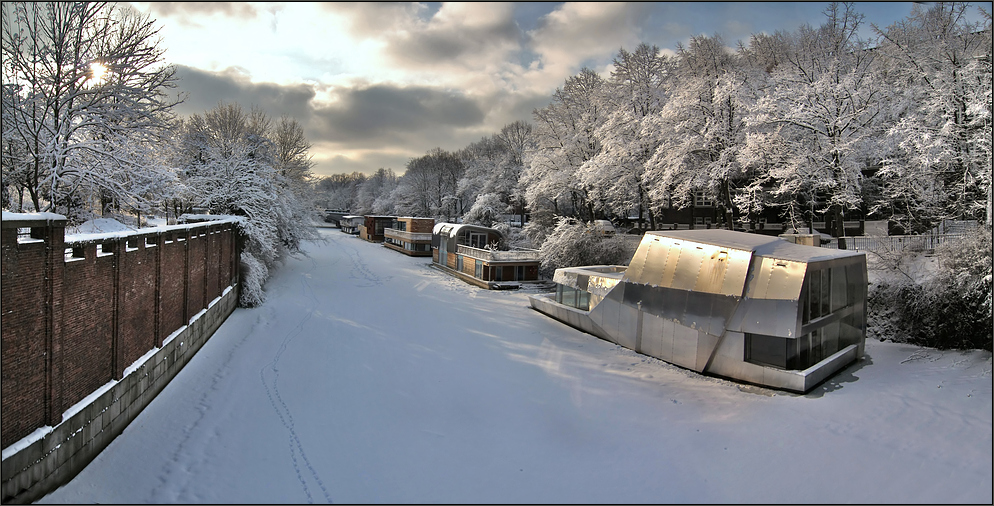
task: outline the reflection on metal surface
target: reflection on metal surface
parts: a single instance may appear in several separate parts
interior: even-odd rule
[[[589,294],[589,311],[578,311],[565,315],[533,307],[579,328],[596,325],[599,337],[686,368],[779,388],[803,392],[862,355],[865,337],[866,265],[864,254],[791,244],[777,238],[722,230],[647,232],[628,266],[598,266],[558,269],[553,279],[559,286]]]

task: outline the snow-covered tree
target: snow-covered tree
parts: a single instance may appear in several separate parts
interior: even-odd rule
[[[991,95],[992,56],[991,12],[980,9],[986,21],[980,24],[965,21],[967,10],[975,8],[966,3],[937,3],[931,6],[914,5],[908,18],[897,22],[885,30],[875,27],[884,41],[880,48],[888,85],[904,90],[900,119],[887,133],[893,148],[879,175],[885,182],[884,190],[887,200],[881,205],[909,229],[921,231],[946,218],[990,220],[984,209],[990,207],[992,114]]]
[[[515,121],[503,127],[496,137],[504,148],[504,162],[501,170],[495,179],[495,189],[509,205],[512,211],[516,210],[519,214],[521,224],[524,224],[525,209],[527,204],[524,193],[519,185],[520,179],[525,167],[525,153],[534,146],[533,126],[529,123],[524,121]]]
[[[381,214],[386,215],[394,213],[394,201],[392,195],[398,184],[398,178],[392,169],[386,168],[380,168],[359,184],[355,202],[352,212],[356,214]]]
[[[483,209],[500,209],[497,214],[504,214],[509,211],[517,211],[523,217],[525,207],[524,194],[518,183],[524,168],[524,153],[532,144],[532,125],[522,121],[516,121],[503,127],[501,131],[472,144],[457,152],[466,169],[458,183],[458,195],[462,206],[476,215]],[[476,211],[472,210],[476,203],[476,198],[483,195],[494,195],[502,206],[490,200]]]
[[[488,227],[490,227],[501,220],[501,216],[508,210],[507,204],[502,201],[500,195],[493,193],[485,193],[477,197],[472,206],[463,218],[465,223],[479,224]]]
[[[335,174],[320,179],[315,185],[318,201],[326,208],[349,210],[357,209],[357,199],[359,187],[366,181],[366,175],[360,172],[354,172],[350,174]]]
[[[292,181],[294,174],[300,181],[309,178],[308,170],[297,166],[288,178],[280,170],[287,170],[288,163],[279,159],[280,152],[293,151],[298,154],[287,158],[306,165],[306,149],[291,150],[274,139],[270,118],[256,108],[247,113],[237,104],[221,104],[202,115],[194,114],[185,124],[177,161],[182,170],[187,200],[213,214],[242,216],[246,218],[240,225],[247,241],[241,258],[247,270],[239,302],[246,306],[255,306],[265,301],[262,286],[270,271],[289,254],[299,252],[301,241],[317,238],[311,220],[309,202]],[[295,130],[293,121],[284,120],[276,130]],[[286,144],[306,147],[306,140],[290,135],[297,140]]]
[[[592,195],[604,203],[606,213],[611,214],[637,211],[639,224],[643,223],[647,212],[651,228],[656,228],[650,191],[651,181],[646,177],[649,162],[667,135],[660,128],[654,117],[660,113],[668,98],[668,83],[672,70],[672,61],[660,53],[658,47],[642,43],[631,53],[622,48],[614,61],[614,68],[601,97],[607,114],[604,122],[597,127],[595,134],[604,148],[584,164],[579,172],[581,178],[591,189]]]
[[[650,186],[650,196],[658,202],[670,201],[674,207],[693,207],[696,192],[703,192],[723,210],[726,228],[732,229],[737,183],[743,183],[743,170],[738,160],[739,150],[745,143],[746,73],[739,70],[735,55],[726,47],[721,37],[694,36],[687,47],[678,46],[675,76],[671,85],[673,96],[646,125],[656,125],[656,131],[661,132],[661,140],[648,164],[647,178],[655,183]]]
[[[833,235],[844,236],[843,221],[845,211],[862,207],[861,177],[863,169],[879,159],[878,140],[883,131],[883,120],[887,115],[883,87],[872,68],[874,54],[867,41],[858,38],[858,30],[863,18],[851,5],[833,3],[825,10],[827,21],[817,29],[804,25],[788,38],[783,59],[770,75],[770,88],[756,103],[747,121],[755,129],[748,141],[753,144],[750,154],[781,153],[784,165],[775,168],[773,195],[782,199],[789,206],[788,215],[797,217],[799,208],[807,210],[809,223],[815,210],[829,213],[834,224]],[[747,165],[761,163],[762,159],[743,161]]]
[[[458,182],[465,170],[461,159],[455,154],[435,147],[425,155],[408,161],[405,174],[398,180],[397,188],[392,193],[397,213],[415,216],[444,218],[447,222],[456,214],[458,186]]]
[[[94,197],[85,191],[98,192],[107,198],[140,203],[150,186],[162,183],[164,175],[154,173],[146,164],[149,150],[166,137],[173,103],[166,94],[175,83],[175,69],[165,64],[153,19],[129,8],[106,3],[70,2],[35,3],[5,2],[2,7],[2,49],[4,169],[5,185],[12,184],[29,195],[34,211],[53,210],[75,217],[88,199]]]
[[[457,211],[464,213],[474,205],[477,197],[484,193],[492,193],[497,184],[497,178],[504,155],[503,147],[494,135],[484,137],[460,150],[457,153],[465,168],[463,175],[457,183],[457,191],[460,207]]]
[[[555,227],[555,216],[567,216],[593,219],[593,207],[587,188],[579,177],[578,170],[601,151],[601,143],[593,134],[605,119],[599,96],[605,81],[594,71],[584,68],[576,75],[566,79],[563,87],[556,90],[549,105],[533,112],[534,126],[534,147],[526,150],[524,158],[525,166],[519,182],[533,219],[532,226],[550,230]]]

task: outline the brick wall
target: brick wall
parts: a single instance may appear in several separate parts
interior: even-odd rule
[[[2,395],[3,424],[0,445],[5,448],[43,426],[58,426],[64,412],[107,382],[121,379],[126,368],[184,325],[237,281],[239,245],[234,223],[227,221],[158,228],[153,231],[85,242],[65,241],[65,220],[23,220],[3,220],[2,235]],[[18,229],[31,229],[31,237],[18,238]]]
[[[2,364],[0,368],[2,391],[0,395],[3,416],[2,427],[3,447],[30,433],[47,419],[51,401],[49,383],[51,375],[38,373],[49,368],[52,327],[50,309],[51,285],[49,245],[61,240],[61,233],[54,233],[57,228],[43,229],[57,237],[44,237],[44,241],[18,243],[17,227],[3,227],[0,245],[2,252],[2,296],[0,300],[2,307]],[[16,412],[9,411],[9,406],[17,406]]]

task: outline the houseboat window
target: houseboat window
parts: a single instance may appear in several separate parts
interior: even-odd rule
[[[807,323],[858,303],[856,284],[860,278],[858,271],[858,263],[850,266],[841,266],[816,270],[809,270],[805,275],[805,281],[801,296],[802,323]]]
[[[585,311],[589,310],[589,292],[572,287],[567,285],[557,284],[556,299],[558,303]]]
[[[485,247],[487,242],[486,240],[487,234],[483,233],[475,232],[468,232],[469,246],[472,247],[481,249]]]
[[[820,312],[822,316],[830,315],[831,287],[831,269],[823,269],[820,271],[821,275],[821,292],[820,301],[821,307]]]
[[[460,272],[462,272],[464,267],[463,262],[463,256],[461,255],[457,255],[456,258],[456,263],[457,265],[456,270]]]
[[[523,266],[516,266],[515,269],[515,281],[520,281],[525,279],[525,267]]]
[[[831,267],[831,311],[834,312],[852,304],[847,300],[848,296],[846,270],[845,266]]]
[[[482,279],[483,277],[483,262],[480,260],[475,260],[475,277]]]
[[[745,336],[745,360],[748,362],[775,367],[783,369],[787,369],[787,357],[788,339],[779,337],[747,333]]]
[[[851,325],[854,320],[848,317],[839,322],[834,322],[795,339],[791,339],[755,334],[746,334],[745,351],[745,361],[757,364],[792,370],[805,370],[850,345],[858,343],[862,334],[861,330]]]
[[[589,303],[590,295],[588,291],[584,290],[577,290],[578,297],[576,308],[585,311],[589,310]]]

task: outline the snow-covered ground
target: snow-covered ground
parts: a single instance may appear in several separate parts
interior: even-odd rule
[[[430,259],[408,257],[329,228],[320,231],[328,242],[307,245],[307,257],[289,261],[267,285],[268,301],[256,309],[237,309],[190,363],[140,416],[74,480],[41,500],[46,503],[221,502],[225,503],[382,502],[540,503],[801,502],[992,503],[992,361],[988,352],[941,352],[868,339],[865,358],[804,397],[702,376],[581,333],[530,309],[525,292],[485,291],[429,268]]]

